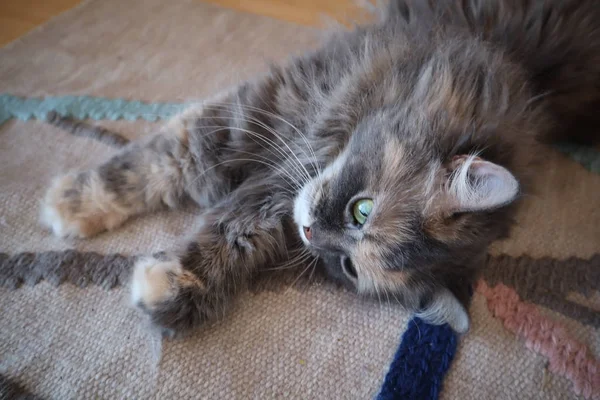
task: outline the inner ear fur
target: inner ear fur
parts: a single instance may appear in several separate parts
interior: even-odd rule
[[[509,170],[502,166],[483,159],[474,155],[460,155],[453,158],[445,168],[445,177],[441,189],[441,209],[449,214],[457,213],[487,211],[502,207],[511,203],[516,200],[520,192],[520,185],[516,178]]]

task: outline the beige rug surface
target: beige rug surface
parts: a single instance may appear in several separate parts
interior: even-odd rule
[[[69,284],[56,287],[42,283],[13,290],[0,287],[0,374],[13,378],[33,393],[52,399],[113,399],[122,398],[185,399],[190,398],[257,399],[280,398],[360,399],[373,398],[378,392],[410,316],[397,307],[362,300],[349,293],[318,286],[244,295],[227,317],[182,340],[162,340],[145,326],[143,318],[127,305],[127,289],[78,288]],[[84,95],[171,102],[206,98],[266,69],[267,64],[318,45],[315,30],[261,17],[229,11],[195,1],[127,0],[91,0],[0,50],[0,92],[29,97]],[[190,212],[163,213],[133,220],[120,230],[85,241],[67,241],[53,237],[37,223],[38,203],[52,177],[72,169],[93,166],[116,151],[93,140],[73,137],[40,121],[11,121],[0,126],[0,253],[72,249],[105,253],[141,254],[169,248],[189,228]],[[536,171],[536,192],[526,200],[512,238],[496,245],[495,253],[565,258],[569,256],[588,257],[600,250],[600,177],[552,149],[547,149],[544,162]],[[471,332],[462,339],[444,387],[443,399],[576,399],[572,381],[563,374],[548,371],[548,358],[529,348],[489,312],[485,297],[477,291],[472,308],[473,322]],[[539,305],[540,314],[564,325],[570,335],[587,348],[593,362],[600,356],[600,328]],[[132,139],[153,133],[161,123],[118,121],[101,121],[102,126],[114,128]],[[600,295],[571,294],[586,307],[600,313]]]

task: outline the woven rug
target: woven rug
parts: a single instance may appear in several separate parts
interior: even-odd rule
[[[84,119],[122,133],[131,139],[150,134],[186,102],[207,98],[263,71],[268,64],[317,45],[317,31],[291,24],[217,8],[195,1],[90,0],[0,51],[0,254],[0,398],[15,398],[26,391],[42,398],[70,399],[161,398],[228,398],[411,399],[539,399],[600,398],[600,258],[590,258],[600,250],[600,181],[597,152],[589,149],[571,158],[553,148],[545,149],[545,162],[536,167],[535,191],[526,199],[511,238],[494,246],[484,278],[474,290],[471,331],[459,338],[446,327],[430,327],[395,306],[368,301],[326,285],[301,286],[244,294],[227,318],[207,326],[185,339],[163,340],[145,325],[142,317],[127,305],[127,289],[122,285],[132,256],[168,248],[188,229],[191,213],[185,210],[135,219],[117,231],[86,241],[66,241],[52,237],[37,224],[38,204],[51,177],[72,169],[93,166],[116,151],[102,143],[70,135],[40,120],[49,110]],[[93,275],[94,262],[111,257],[113,268],[123,268],[111,278]],[[36,270],[36,261],[57,259],[53,271]],[[79,267],[90,274],[68,274]]]

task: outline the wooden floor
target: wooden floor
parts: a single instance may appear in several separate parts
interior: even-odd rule
[[[358,15],[354,0],[206,0],[208,2],[243,11],[267,16],[306,25],[317,25],[321,20],[321,16],[325,15],[343,21],[352,15]],[[7,44],[58,14],[77,5],[81,0],[0,0],[0,46]]]
[[[56,15],[78,4],[80,0],[0,0],[0,46],[5,45]]]

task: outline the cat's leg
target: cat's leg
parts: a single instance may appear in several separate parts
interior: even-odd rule
[[[141,142],[132,143],[106,162],[95,169],[67,174],[55,179],[42,202],[41,219],[58,237],[88,237],[104,231],[116,228],[132,216],[162,207],[175,207],[186,197],[186,173],[191,161],[188,149],[188,134],[181,121],[174,120],[163,133]]]
[[[135,264],[131,287],[132,303],[149,315],[153,324],[170,333],[184,332],[209,320],[223,316],[236,293],[243,289],[256,270],[268,263],[274,263],[286,255],[285,233],[282,220],[283,212],[282,203],[268,203],[273,200],[258,196],[253,199],[244,198],[230,201],[209,210],[202,216],[197,229],[178,251],[166,256],[143,258]]]

